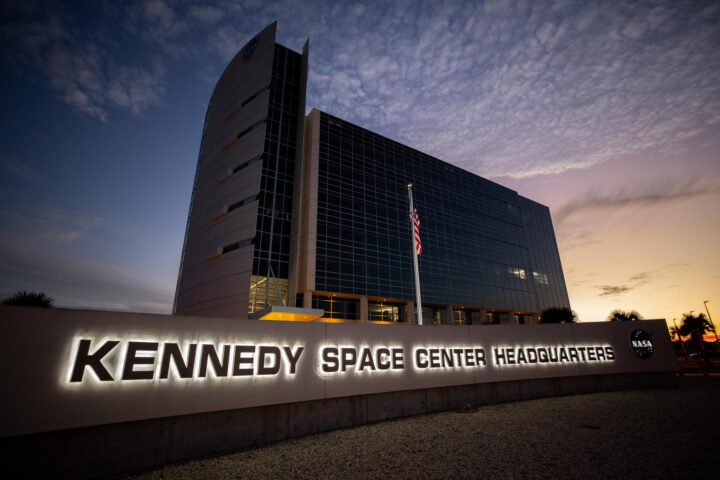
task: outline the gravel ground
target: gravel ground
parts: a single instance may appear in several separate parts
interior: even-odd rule
[[[720,478],[716,454],[720,423],[716,415],[720,399],[720,377],[687,376],[680,379],[680,388],[615,392],[526,401],[402,419],[294,439],[238,453],[165,467],[136,477],[140,479],[211,478],[429,478],[448,477],[471,478]]]

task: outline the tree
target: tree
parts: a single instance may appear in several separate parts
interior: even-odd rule
[[[616,322],[625,321],[632,321],[643,320],[643,317],[637,311],[633,310],[628,311],[617,309],[612,311],[609,315],[607,319],[609,321],[618,321]]]
[[[704,351],[704,342],[703,337],[705,333],[712,331],[711,325],[703,313],[694,316],[692,313],[683,314],[682,323],[679,329],[679,333],[683,336],[690,336],[692,341],[698,345],[700,351]]]
[[[680,328],[672,327],[670,327],[669,330],[670,335],[673,342],[677,341],[681,341]]]
[[[3,300],[2,305],[21,306],[27,306],[45,308],[52,308],[54,300],[43,292],[35,292],[19,291],[7,299]]]
[[[680,346],[680,351],[687,360],[687,352],[685,347],[685,343],[682,336],[680,328],[674,326],[669,329],[671,340],[674,345],[677,341]]]
[[[573,311],[566,307],[551,307],[542,311],[540,318],[540,323],[574,323],[576,320],[576,315]]]

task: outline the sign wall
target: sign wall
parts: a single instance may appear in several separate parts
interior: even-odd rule
[[[51,310],[3,307],[0,312],[3,329],[0,370],[8,388],[0,426],[0,436],[4,436],[136,420],[364,394],[527,379],[677,370],[677,364],[664,321],[537,325],[437,326],[265,322],[193,317],[57,309]]]

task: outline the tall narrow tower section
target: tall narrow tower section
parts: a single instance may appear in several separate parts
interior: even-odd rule
[[[273,23],[248,42],[228,65],[215,87],[207,110],[191,201],[174,306],[175,314],[241,318],[268,305],[294,305],[294,298],[288,301],[289,261],[295,178],[302,146],[308,62],[308,46],[306,42],[302,55],[276,43],[276,24]]]

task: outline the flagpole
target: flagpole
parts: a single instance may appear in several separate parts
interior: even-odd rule
[[[413,216],[414,210],[413,198],[412,191],[413,183],[408,183],[409,206],[410,206],[409,214],[411,229],[412,247],[414,267],[415,286],[416,294],[417,320],[418,325],[423,325],[422,316],[422,312],[421,295],[419,275],[419,268],[417,250],[417,241],[414,229],[415,228]]]

